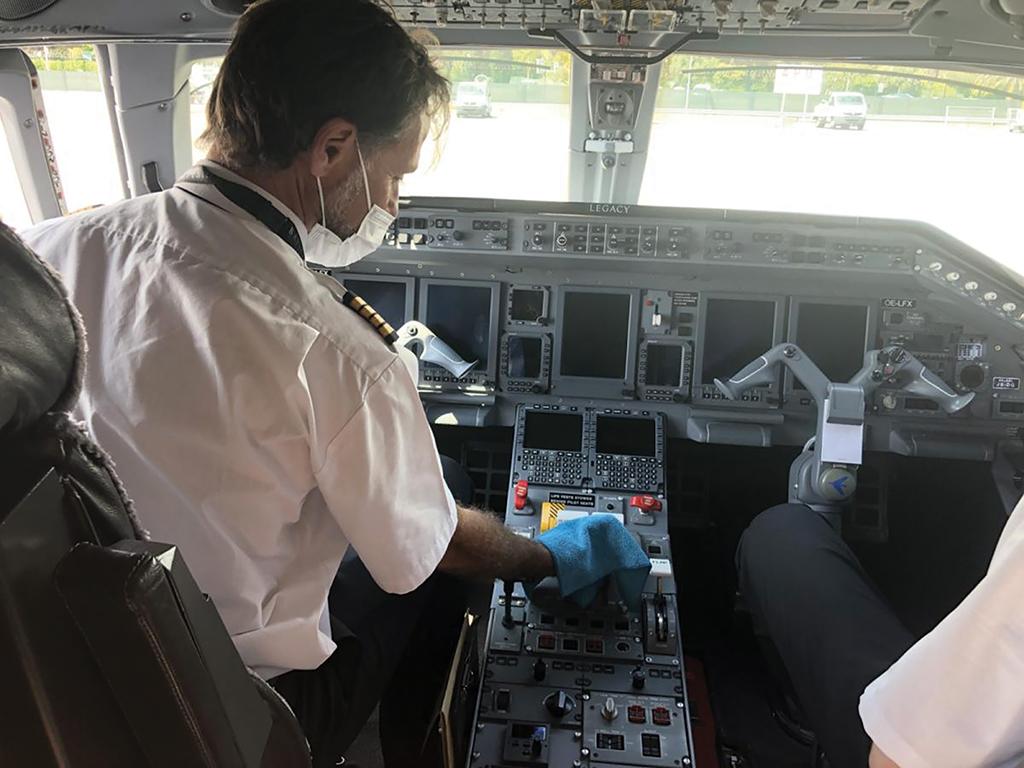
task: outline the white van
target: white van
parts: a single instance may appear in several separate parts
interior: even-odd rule
[[[867,103],[863,94],[858,92],[834,92],[816,107],[814,112],[815,122],[818,127],[840,127],[844,128],[853,127],[859,130],[863,130],[867,115]]]

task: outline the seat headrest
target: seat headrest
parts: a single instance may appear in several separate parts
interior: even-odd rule
[[[56,272],[29,250],[10,228],[0,223],[0,438],[6,438],[31,426],[47,412],[71,410],[81,390],[85,357],[85,335],[80,316],[71,303],[64,286]]]

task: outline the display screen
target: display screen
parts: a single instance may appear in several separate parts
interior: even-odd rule
[[[547,740],[547,728],[544,726],[525,723],[512,723],[512,737],[516,739],[527,739],[543,741]]]
[[[578,291],[566,291],[563,296],[560,374],[567,376],[610,379],[625,379],[627,362],[631,295],[623,293],[598,293]]]
[[[538,337],[529,337],[512,335],[507,338],[508,359],[508,366],[507,375],[511,378],[537,379],[541,376],[543,348],[542,339]]]
[[[363,299],[390,324],[397,330],[411,318],[411,310],[406,306],[407,288],[406,283],[368,279],[347,278],[343,281],[346,288]]]
[[[606,454],[652,457],[656,455],[656,432],[654,419],[597,416],[597,453]]]
[[[646,347],[646,386],[677,388],[681,386],[683,349],[682,345],[650,344]]]
[[[715,378],[726,380],[771,348],[774,342],[774,324],[776,305],[774,301],[710,298],[708,302],[705,324],[702,375],[702,384],[713,384]]]
[[[477,370],[486,370],[490,355],[491,305],[492,289],[484,286],[472,286],[428,284],[426,296],[425,324],[464,359],[468,362],[478,361]]]
[[[527,410],[525,418],[524,448],[528,449],[579,452],[582,448],[583,418],[581,414],[575,414]]]
[[[800,303],[798,309],[796,337],[795,342],[820,369],[831,382],[847,383],[863,366],[866,342],[868,308],[864,305],[835,305],[812,303]],[[794,389],[805,389],[799,381],[794,378]]]
[[[544,305],[545,291],[537,289],[512,288],[510,312],[512,321],[535,323],[544,318]]]
[[[903,345],[909,349],[916,352],[944,352],[948,347],[948,337],[940,334],[920,333],[914,333],[908,341]]]

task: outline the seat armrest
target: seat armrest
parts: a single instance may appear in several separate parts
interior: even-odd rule
[[[106,548],[89,543],[78,544],[62,559],[55,572],[56,585],[151,765],[170,768],[183,765],[260,768],[273,719],[266,700],[254,685],[211,601],[200,592],[175,546],[128,539]]]

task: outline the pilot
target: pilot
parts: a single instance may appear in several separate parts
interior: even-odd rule
[[[77,415],[112,456],[153,538],[178,544],[203,591],[210,594],[243,660],[287,699],[308,737],[316,766],[335,764],[380,701],[382,744],[388,766],[431,765],[419,755],[464,610],[464,594],[452,576],[532,580],[555,574],[578,577],[587,564],[566,562],[557,545],[517,537],[490,514],[454,502],[411,374],[393,349],[391,327],[304,262],[345,266],[375,250],[396,214],[399,182],[416,169],[422,143],[447,110],[448,86],[418,42],[371,0],[267,0],[244,13],[212,90],[204,139],[209,154],[171,189],[40,225],[26,233],[26,241],[61,272],[90,332],[86,382]],[[601,565],[615,569],[613,551]]]
[[[751,612],[756,632],[767,641],[768,655],[780,661],[810,725],[814,728],[832,768],[997,768],[1024,765],[1024,535],[1024,504],[1022,500],[1008,519],[985,576],[956,609],[918,642],[888,605],[838,531],[835,522],[803,505],[785,504],[760,513],[743,534],[737,554],[740,587]]]

